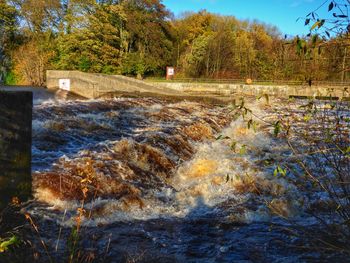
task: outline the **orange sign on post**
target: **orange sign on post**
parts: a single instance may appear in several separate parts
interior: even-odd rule
[[[174,67],[167,67],[166,70],[166,79],[169,80],[173,79],[175,74],[175,70]]]

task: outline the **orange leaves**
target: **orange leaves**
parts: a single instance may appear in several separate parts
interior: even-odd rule
[[[87,194],[89,190],[88,189],[87,187],[84,187],[82,190],[84,197],[84,199],[87,198]]]
[[[83,198],[84,200],[88,198],[89,187],[94,183],[95,176],[95,172],[94,165],[93,167],[94,161],[91,159],[87,159],[84,166],[80,167],[78,167],[78,172],[77,170],[78,175],[83,179],[80,180],[80,184],[81,190],[83,194]]]

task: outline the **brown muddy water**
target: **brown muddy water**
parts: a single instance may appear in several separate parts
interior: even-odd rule
[[[33,236],[31,241],[39,252],[34,252],[33,261],[46,262],[51,258],[55,262],[69,262],[69,238],[75,225],[81,225],[78,246],[82,262],[327,262],[334,259],[344,261],[345,259],[323,251],[306,249],[308,240],[291,233],[292,221],[303,227],[318,229],[318,221],[304,213],[305,201],[314,202],[323,198],[319,192],[307,196],[296,187],[292,180],[274,175],[276,163],[288,163],[296,170],[300,169],[292,160],[292,153],[284,141],[273,137],[271,128],[261,123],[257,130],[247,129],[247,124],[240,118],[235,118],[227,104],[196,102],[187,100],[171,101],[160,98],[116,98],[92,100],[80,100],[64,94],[49,94],[42,91],[46,98],[38,96],[34,107],[33,126],[33,175],[35,199],[24,209],[30,214],[38,228],[41,237]],[[249,104],[261,118],[273,118],[275,112],[272,107],[253,100]],[[48,254],[42,247],[42,240],[47,245]],[[271,204],[280,215],[271,210]]]

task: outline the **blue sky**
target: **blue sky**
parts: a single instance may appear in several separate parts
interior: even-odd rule
[[[295,21],[300,17],[305,17],[310,12],[314,10],[322,4],[325,0],[163,0],[163,4],[177,16],[186,11],[198,11],[202,9],[205,9],[210,12],[226,15],[232,15],[239,19],[256,19],[263,22],[277,26],[283,34],[294,35],[308,34],[308,28],[304,26],[304,21]],[[325,14],[327,11],[327,5],[321,8],[320,14]]]

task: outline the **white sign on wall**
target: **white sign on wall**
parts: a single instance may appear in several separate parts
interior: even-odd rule
[[[59,88],[63,90],[70,91],[70,79],[59,79]]]
[[[167,71],[168,76],[173,76],[175,73],[175,71],[173,67],[169,67],[168,66]]]

